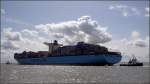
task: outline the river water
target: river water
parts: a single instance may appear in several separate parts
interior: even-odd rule
[[[49,84],[52,83],[82,83],[80,84],[87,83],[95,83],[100,84],[98,83],[107,84],[149,84],[150,82],[150,77],[149,75],[150,71],[150,67],[148,66],[140,66],[136,67],[132,66],[109,66],[68,66],[44,65],[26,65],[8,64],[1,64],[1,75],[0,80],[1,78],[1,84],[8,84],[6,83],[13,84],[32,83],[36,83],[40,84],[45,83]]]

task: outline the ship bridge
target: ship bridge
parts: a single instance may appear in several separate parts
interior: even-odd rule
[[[49,52],[48,50],[49,54],[52,54],[52,52],[60,47],[64,46],[62,44],[58,44],[57,39],[56,41],[55,39],[53,43],[49,43],[45,42],[43,43],[49,47]]]

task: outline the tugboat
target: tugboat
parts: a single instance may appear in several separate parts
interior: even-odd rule
[[[120,64],[120,66],[143,66],[143,63],[138,61],[134,55],[133,54],[133,58],[129,60],[128,64]]]

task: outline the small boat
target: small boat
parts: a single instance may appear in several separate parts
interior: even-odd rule
[[[134,55],[133,58],[129,60],[128,64],[120,64],[120,66],[143,66],[143,63],[142,62],[138,62],[138,61]]]

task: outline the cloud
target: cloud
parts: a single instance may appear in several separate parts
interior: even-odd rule
[[[107,8],[112,11],[116,11],[120,13],[124,16],[129,16],[136,15],[140,15],[140,11],[135,7],[133,7],[125,5],[119,4],[121,5],[116,4],[118,5],[112,5]]]
[[[122,59],[122,63],[124,61],[129,61],[130,58],[132,58],[133,53],[139,61],[145,62],[149,62],[149,46],[143,47],[144,46],[140,47],[139,48],[139,44],[138,46],[131,45],[127,45],[126,41],[127,42],[131,41],[130,40],[124,39],[120,40],[113,40],[109,42],[104,44],[108,49],[109,47],[109,50],[114,51],[120,51],[123,57]]]
[[[136,40],[134,41],[134,45],[141,47],[146,47],[147,45],[145,41],[141,39]]]
[[[112,36],[111,34],[110,36],[110,34],[106,32],[106,28],[105,27],[101,27],[101,25],[99,25],[97,21],[92,20],[90,16],[83,16],[79,18],[75,21],[68,21],[59,23],[55,24],[57,23],[45,24],[46,25],[42,24],[38,25],[35,26],[38,31],[41,32],[42,32],[49,35],[50,37],[58,39],[59,37],[59,41],[61,38],[65,43],[69,44],[73,44],[79,42],[79,41],[83,41],[89,43],[102,43],[109,42],[111,40]]]
[[[145,9],[146,13],[145,16],[148,17],[149,17],[149,7],[146,7]]]
[[[129,41],[125,38],[123,39],[120,40],[120,41],[125,44]]]
[[[129,42],[131,43],[128,43],[139,47],[147,47],[148,45],[147,41],[148,37],[147,36],[145,40],[144,40],[140,37],[140,33],[136,31],[133,31],[131,35],[132,39],[133,40]]]
[[[23,37],[24,36],[25,37],[34,39],[35,38],[38,36],[38,32],[33,30],[25,29],[21,31]]]
[[[146,36],[145,39],[143,39],[139,36],[141,35],[140,32],[136,31],[132,31],[131,34],[130,38],[132,39],[127,39],[125,38],[121,40],[113,40],[109,42],[104,44],[105,46],[109,48],[109,50],[113,51],[117,51],[121,52],[123,57],[122,61],[129,61],[130,58],[132,58],[132,55],[135,55],[138,60],[144,62],[149,62],[149,36]]]
[[[33,30],[25,29],[24,29],[19,32],[18,30],[18,32],[13,30],[12,28],[6,28],[2,30],[2,41],[1,45],[2,45],[4,49],[14,50],[15,49],[19,49],[17,48],[22,49],[26,49],[26,48],[30,50],[37,50],[37,48],[34,49],[34,47],[39,45],[39,46],[45,41],[47,40],[43,37],[38,35],[38,32]]]
[[[146,36],[146,42],[149,42],[149,36]]]
[[[144,40],[140,37],[140,33],[136,31],[133,31],[131,34],[131,40],[128,40],[125,38],[120,41],[126,44],[131,46],[144,47],[148,47],[149,45],[149,37],[147,36]]]
[[[19,46],[12,41],[6,41],[2,43],[1,46],[5,51],[5,49],[8,50],[15,50],[19,49]]]
[[[1,43],[2,49],[7,50],[15,50],[19,49],[19,47],[16,42],[23,40],[22,39],[22,37],[20,33],[18,32],[13,31],[12,28],[5,28],[2,30],[2,34]]]
[[[136,31],[133,31],[131,34],[132,39],[139,39],[140,37],[140,33]]]
[[[22,40],[20,39],[22,38],[20,33],[18,32],[14,32],[13,33],[12,28],[5,28],[3,31],[4,35],[7,40],[18,41]]]
[[[6,13],[4,9],[1,9],[1,14],[5,14]]]
[[[1,38],[1,56],[3,60],[2,61],[2,62],[6,62],[7,60],[11,60],[11,62],[15,63],[15,60],[13,58],[14,53],[17,53],[25,51],[36,51],[34,52],[38,51],[43,50],[41,51],[46,50],[48,50],[47,46],[43,45],[43,42],[48,41],[47,39],[39,35],[37,31],[32,30],[28,29],[25,29],[17,31],[13,30],[13,28],[4,28],[2,29]]]
[[[44,33],[48,33],[49,29],[48,30],[47,25],[39,24],[41,25],[36,25],[35,28],[39,30],[39,31]]]

